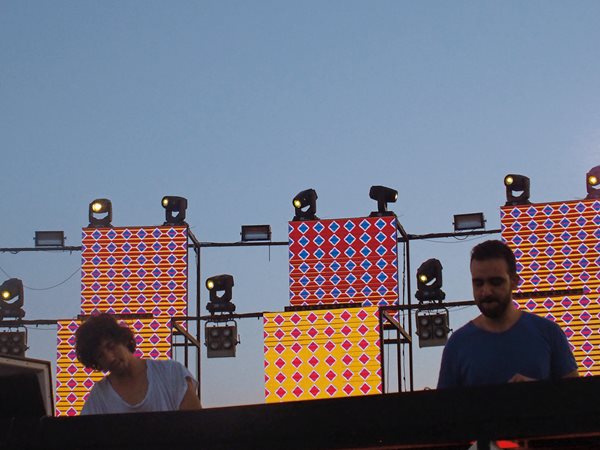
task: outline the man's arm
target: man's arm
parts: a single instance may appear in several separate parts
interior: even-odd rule
[[[200,400],[197,395],[194,384],[190,377],[186,377],[187,386],[188,386],[185,394],[183,398],[179,407],[180,410],[194,410],[201,409],[201,405]]]

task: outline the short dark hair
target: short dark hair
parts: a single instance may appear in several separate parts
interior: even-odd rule
[[[503,242],[498,240],[488,240],[476,245],[471,252],[471,263],[473,260],[482,261],[492,259],[503,259],[506,261],[509,275],[512,277],[517,277],[516,262],[516,258],[511,248]]]
[[[107,313],[101,313],[90,318],[81,325],[76,332],[76,354],[79,361],[87,368],[91,368],[95,370],[99,370],[98,361],[98,351],[101,344],[106,340],[119,344],[123,344],[133,353],[136,347],[136,343],[133,333],[128,327],[120,325],[113,316]]]

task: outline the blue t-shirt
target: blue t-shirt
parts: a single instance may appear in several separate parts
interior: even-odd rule
[[[551,321],[533,314],[523,312],[518,320],[509,330],[498,333],[482,330],[470,322],[456,331],[448,341],[443,353],[438,383],[438,388],[506,383],[517,373],[538,380],[556,379],[561,378],[577,369],[577,365],[566,337],[558,325]]]

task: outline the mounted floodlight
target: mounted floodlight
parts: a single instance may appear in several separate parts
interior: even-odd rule
[[[65,240],[64,231],[35,231],[35,235],[34,239],[36,247],[63,247]]]
[[[313,189],[307,189],[297,194],[293,200],[293,205],[295,209],[295,215],[292,221],[318,220],[319,219],[316,215],[316,201],[318,197],[316,191]]]
[[[470,213],[466,214],[462,214],[454,215],[454,219],[453,223],[455,232],[458,231],[471,230],[476,229],[485,228],[485,221],[483,213]]]
[[[89,204],[89,227],[93,228],[106,227],[112,227],[112,202],[108,199],[96,199]]]
[[[449,320],[448,311],[447,310],[440,312],[418,311],[416,315],[417,333],[419,340],[419,347],[424,347],[443,346],[447,342],[449,330]]]
[[[376,186],[371,186],[369,193],[370,198],[376,201],[378,206],[378,211],[374,212],[371,212],[370,217],[374,217],[389,216],[396,215],[392,212],[387,210],[387,204],[396,202],[398,196],[398,192],[393,189],[388,187],[375,185]]]
[[[260,241],[271,241],[271,229],[270,225],[241,225],[241,242]]]
[[[24,301],[22,280],[15,278],[10,278],[0,285],[0,320],[7,317],[20,319],[25,316],[25,312],[23,309]]]
[[[600,166],[596,166],[589,171],[586,175],[586,182],[587,194],[586,199],[600,199]]]
[[[17,356],[24,357],[27,349],[28,349],[27,344],[26,332],[22,331],[0,331],[0,355]]]
[[[507,200],[504,206],[512,206],[530,204],[529,198],[530,196],[530,179],[526,176],[515,174],[507,174],[504,179],[504,183],[506,187],[506,196]]]
[[[420,302],[429,301],[436,301],[440,302],[445,299],[445,293],[441,290],[442,284],[442,266],[439,260],[433,258],[424,262],[417,270],[417,291],[415,296]]]
[[[239,337],[237,331],[237,324],[231,325],[218,325],[220,324],[210,325],[208,321],[205,326],[205,344],[207,348],[207,358],[230,357],[236,357],[236,347],[239,342]]]
[[[165,220],[164,225],[172,225],[185,224],[186,213],[187,205],[187,199],[183,197],[171,196],[165,196],[162,200],[162,205],[165,209]]]
[[[234,280],[232,275],[226,274],[212,276],[206,280],[206,286],[209,291],[209,302],[207,305],[207,309],[211,314],[227,312],[228,313],[234,313],[236,306],[231,302],[232,298],[232,288],[234,285]],[[221,296],[218,292],[222,292]]]

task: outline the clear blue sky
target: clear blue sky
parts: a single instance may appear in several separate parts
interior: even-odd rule
[[[2,157],[0,247],[32,246],[34,230],[65,230],[68,245],[80,245],[80,229],[87,224],[87,203],[102,196],[113,200],[114,226],[161,224],[165,217],[159,200],[166,194],[188,197],[188,221],[200,241],[238,241],[241,224],[270,223],[275,241],[287,240],[287,222],[293,215],[292,196],[311,186],[318,191],[318,215],[323,218],[366,216],[376,205],[367,197],[370,185],[383,184],[399,190],[399,201],[392,207],[409,234],[452,231],[452,214],[484,211],[488,229],[499,228],[499,207],[505,200],[502,179],[509,172],[529,175],[534,203],[585,197],[585,172],[600,163],[600,4],[596,1],[428,1],[254,1],[31,1],[5,0],[0,3],[0,149]],[[240,312],[279,311],[287,304],[287,254],[284,247],[252,249],[207,249],[202,252],[202,280],[212,274],[231,273],[235,278],[234,298]],[[26,319],[69,318],[78,315],[80,254],[0,254],[0,266],[9,276],[21,278],[26,286]],[[240,324],[241,343],[236,359],[203,361],[203,402],[207,406],[262,402],[262,322],[248,319]],[[444,287],[449,301],[471,299],[467,252],[476,241],[415,242],[411,247],[413,270],[424,260],[436,256],[444,266]],[[415,348],[415,387],[435,386],[441,350]],[[30,357],[55,360],[55,329],[30,329]],[[450,312],[453,329],[476,315],[474,308]]]

